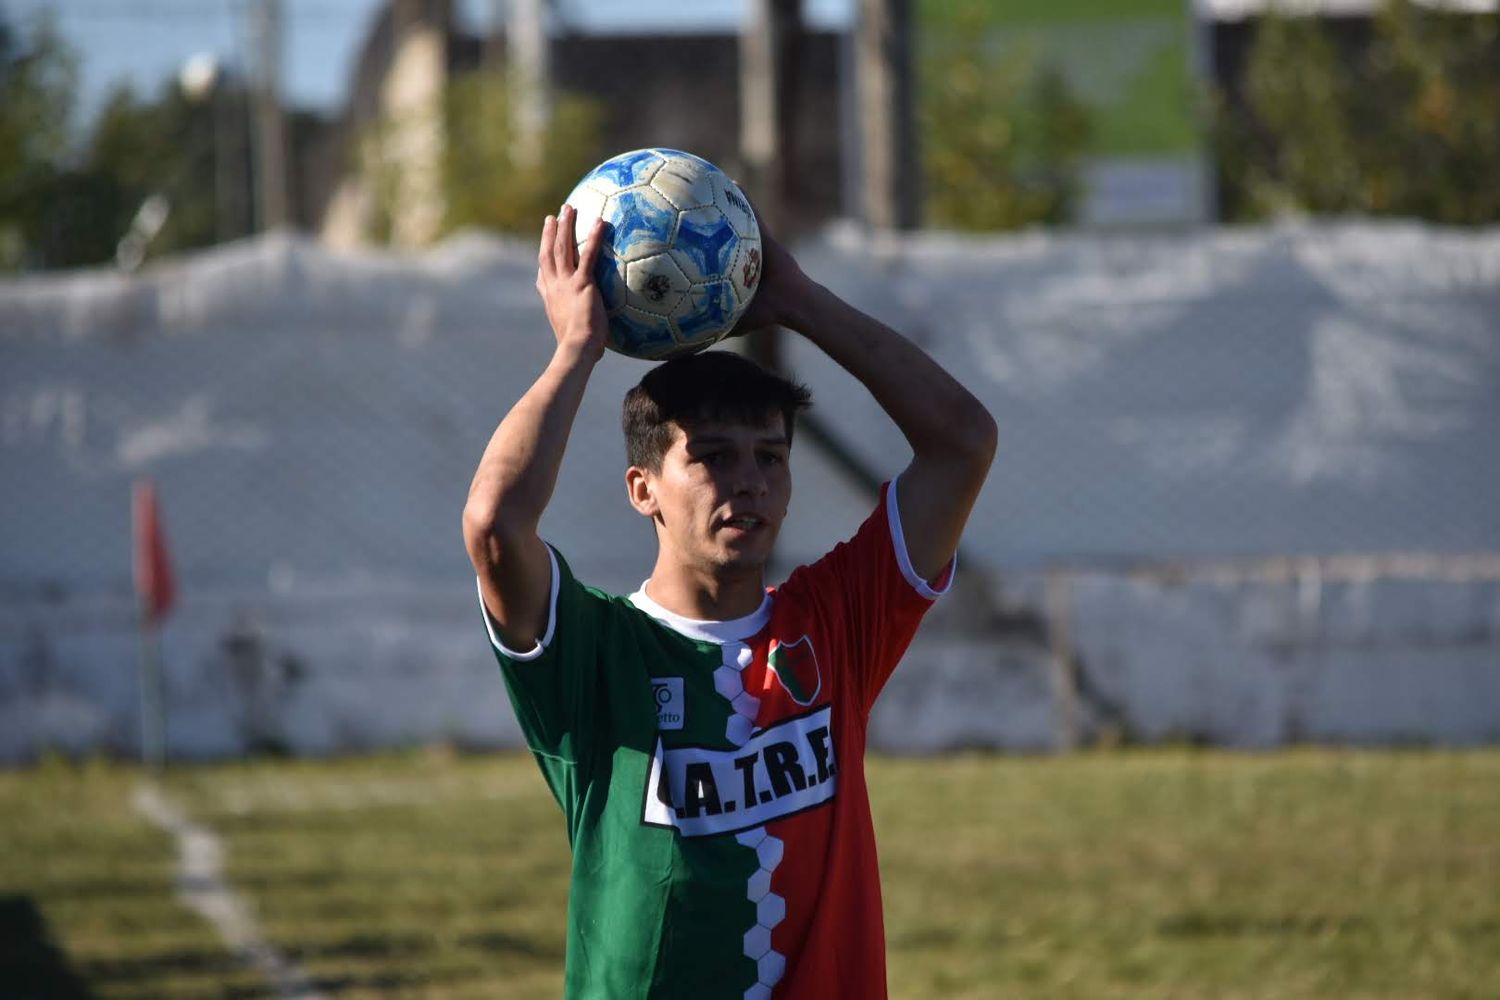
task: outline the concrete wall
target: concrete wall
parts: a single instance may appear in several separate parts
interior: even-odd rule
[[[1094,728],[1115,725],[1128,737],[1147,742],[1171,739],[1260,748],[1298,742],[1370,744],[1471,745],[1500,741],[1500,558],[1452,559],[1404,569],[1367,559],[1364,573],[1328,573],[1326,561],[1299,560],[1293,573],[1271,575],[1252,567],[1230,571],[1204,568],[1189,573],[1084,573],[1068,576],[1069,630],[1083,709]]]
[[[443,741],[472,746],[515,746],[520,738],[493,659],[488,653],[473,591],[353,589],[280,598],[264,593],[188,597],[162,632],[168,750],[171,757],[222,757],[256,750],[324,754]],[[137,630],[130,602],[103,599],[0,610],[0,761],[23,760],[48,747],[71,752],[136,753],[140,739]]]
[[[1183,741],[1261,749],[1299,742],[1377,745],[1473,745],[1500,742],[1500,558],[1422,574],[1324,580],[1310,573],[1282,579],[1213,569],[1152,573],[1070,572],[1065,576],[1067,647],[1041,637],[958,629],[940,616],[917,640],[877,703],[870,727],[871,746],[895,753],[927,753],[975,747],[1036,751],[1098,741]],[[324,754],[443,741],[474,748],[519,746],[520,735],[484,638],[472,588],[413,591],[369,590],[281,597],[252,593],[187,599],[164,632],[169,751],[174,758],[220,757],[260,751]],[[26,761],[42,751],[135,753],[139,743],[138,641],[129,602],[102,600],[0,610],[0,762]],[[1060,658],[1070,654],[1074,680],[1060,678]]]

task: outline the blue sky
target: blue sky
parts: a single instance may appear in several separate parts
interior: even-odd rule
[[[81,117],[89,117],[116,82],[131,81],[140,92],[153,92],[195,54],[207,52],[232,65],[246,65],[248,0],[0,0],[0,7],[10,19],[24,21],[42,9],[51,11],[61,32],[81,54]],[[332,112],[340,104],[357,48],[381,0],[282,0],[286,39],[283,59],[285,91],[294,102]],[[553,0],[561,21],[586,31],[695,30],[734,27],[743,18],[744,0],[567,0]],[[808,21],[820,25],[848,23],[855,0],[803,0]],[[462,18],[471,25],[481,24],[497,5],[495,0],[456,0]]]

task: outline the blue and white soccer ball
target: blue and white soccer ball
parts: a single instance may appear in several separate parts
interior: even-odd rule
[[[610,224],[595,272],[610,322],[608,347],[626,355],[650,360],[701,351],[730,332],[749,304],[759,283],[762,261],[759,228],[751,206],[739,187],[712,163],[689,153],[658,148],[632,151],[611,158],[585,176],[566,199],[576,210],[575,236],[580,246],[599,215]]]

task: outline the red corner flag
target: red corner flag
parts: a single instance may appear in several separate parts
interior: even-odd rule
[[[149,624],[158,624],[171,608],[175,597],[175,586],[160,519],[155,489],[149,480],[142,479],[135,482],[133,498],[134,552],[134,581],[144,617]]]

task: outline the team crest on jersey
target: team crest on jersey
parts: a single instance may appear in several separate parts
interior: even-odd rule
[[[821,673],[816,654],[809,637],[805,635],[791,643],[784,643],[776,639],[771,640],[767,661],[771,670],[793,701],[802,706],[810,706],[816,701],[821,691]]]

